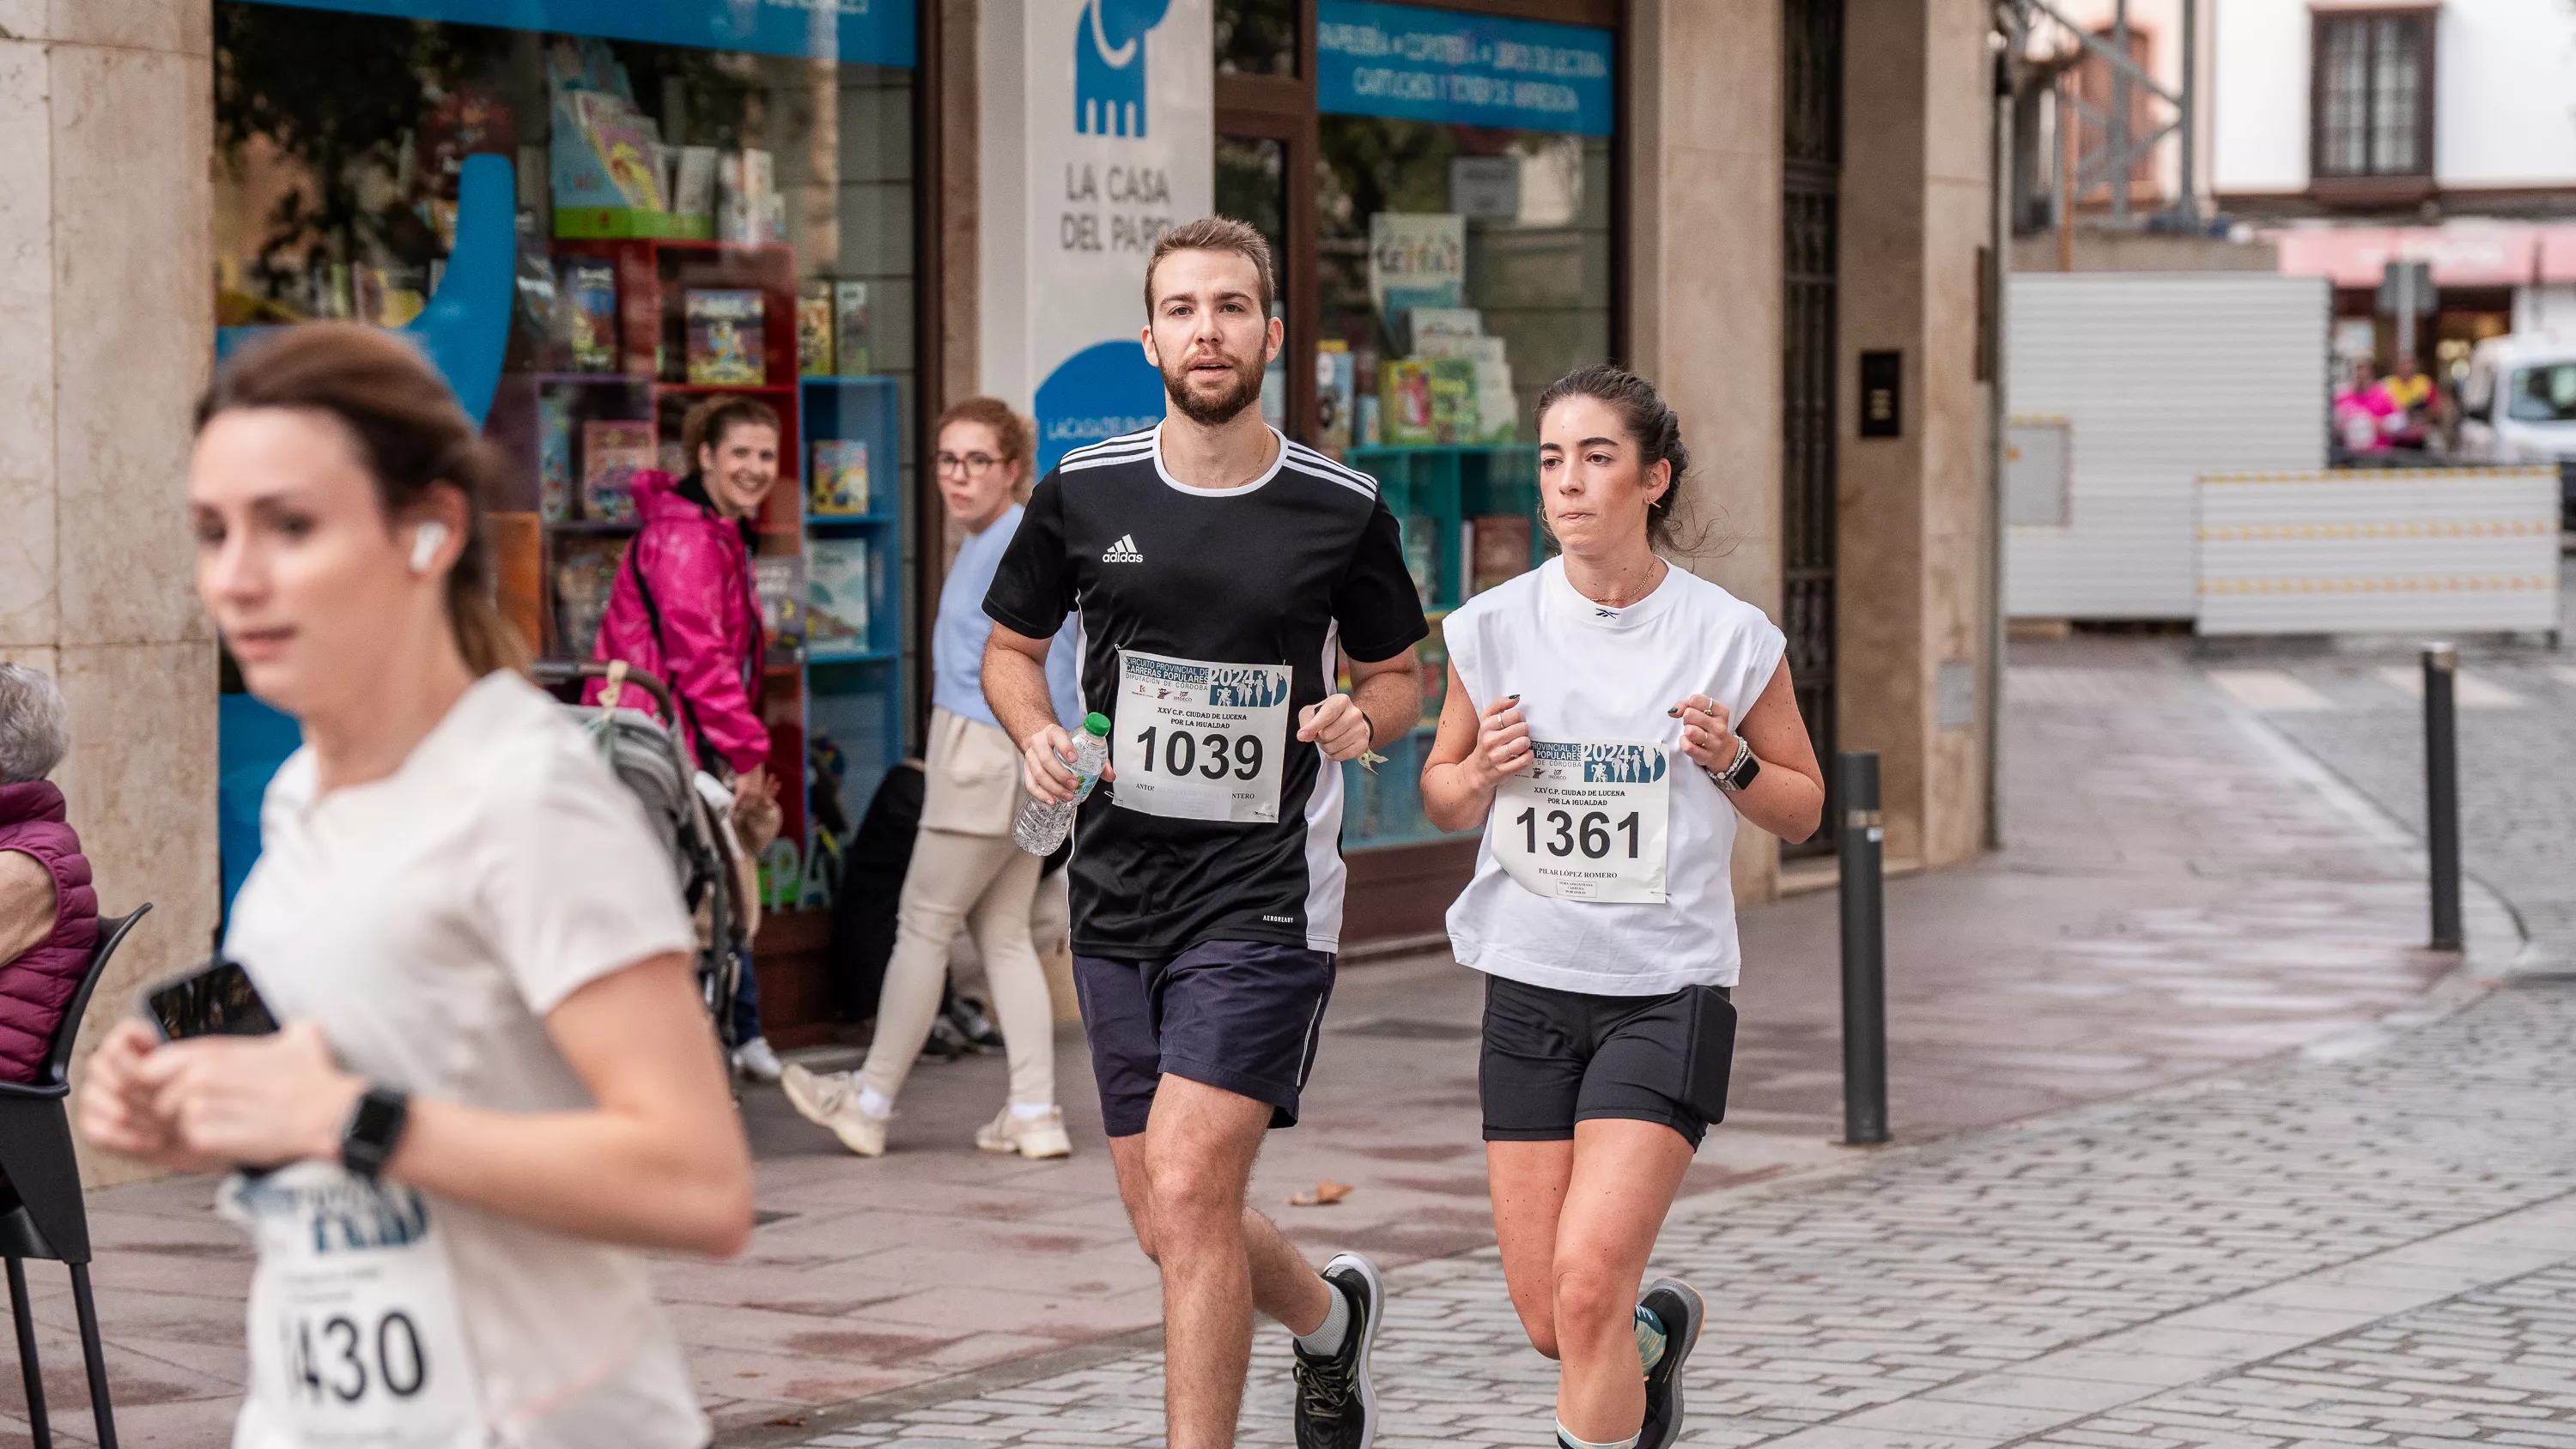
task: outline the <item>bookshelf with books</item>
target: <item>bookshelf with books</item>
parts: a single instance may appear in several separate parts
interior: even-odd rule
[[[1406,557],[1433,632],[1418,649],[1424,673],[1424,712],[1414,732],[1379,747],[1388,760],[1370,770],[1346,762],[1345,848],[1366,850],[1472,837],[1438,831],[1422,813],[1417,779],[1436,727],[1448,672],[1443,627],[1447,615],[1467,598],[1537,565],[1543,557],[1535,447],[1506,445],[1403,445],[1352,447],[1343,460],[1378,479],[1382,497],[1400,525]]]
[[[555,361],[575,370],[509,375],[497,411],[524,417],[540,524],[537,589],[543,651],[549,658],[587,658],[635,520],[625,481],[641,467],[687,472],[679,440],[686,413],[712,395],[754,395],[781,417],[780,478],[759,519],[756,564],[771,641],[759,708],[772,731],[771,773],[784,781],[804,777],[807,740],[828,737],[838,749],[841,772],[812,786],[840,790],[844,816],[854,820],[904,747],[901,449],[902,402],[897,378],[868,375],[867,284],[798,277],[793,248],[660,237],[557,238],[568,345]],[[813,800],[791,792],[783,832],[806,855],[814,847]],[[809,303],[818,284],[833,307],[817,320]]]

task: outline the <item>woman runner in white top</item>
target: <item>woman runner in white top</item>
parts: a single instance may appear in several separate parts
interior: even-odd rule
[[[1437,739],[1421,780],[1426,814],[1443,829],[1484,828],[1474,877],[1447,917],[1456,958],[1489,978],[1480,1085],[1497,1235],[1512,1299],[1534,1347],[1561,1362],[1557,1436],[1572,1449],[1665,1449],[1681,1430],[1680,1370],[1701,1324],[1699,1295],[1675,1279],[1637,1290],[1657,1234],[1707,1125],[1723,1115],[1739,958],[1728,870],[1738,815],[1791,842],[1810,836],[1820,820],[1824,784],[1782,660],[1783,636],[1759,611],[1658,555],[1687,458],[1676,417],[1646,382],[1602,365],[1561,378],[1539,400],[1540,486],[1547,523],[1563,555],[1462,605],[1445,623],[1451,670]]]
[[[95,1146],[176,1169],[244,1168],[222,1195],[260,1250],[249,1304],[249,1379],[235,1449],[701,1449],[710,1434],[673,1333],[652,1302],[641,1247],[730,1256],[750,1232],[750,1162],[717,1043],[691,976],[694,931],[645,816],[577,725],[515,670],[525,649],[495,609],[480,513],[492,456],[438,377],[403,340],[356,324],[314,323],[258,345],[224,370],[203,408],[188,486],[200,593],[255,694],[299,719],[306,741],[272,783],[263,811],[263,854],[236,899],[225,944],[282,1023],[276,1035],[160,1043],[139,1019],[119,1024],[93,1055],[79,1103],[82,1129]]]

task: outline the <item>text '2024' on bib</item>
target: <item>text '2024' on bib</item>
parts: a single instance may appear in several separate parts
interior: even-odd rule
[[[234,1176],[221,1194],[222,1213],[252,1231],[260,1253],[248,1313],[249,1395],[235,1449],[483,1449],[491,1440],[466,1345],[453,1271],[427,1199],[411,1188],[368,1181],[333,1163],[305,1162],[260,1177]]]
[[[1159,817],[1239,823],[1274,823],[1278,818],[1284,750],[1288,747],[1288,706],[1292,677],[1287,665],[1216,664],[1121,650],[1113,755],[1115,804]]]
[[[1661,903],[1665,901],[1670,779],[1662,745],[1629,741],[1533,742],[1533,763],[1500,783],[1488,831],[1494,855],[1507,874],[1523,887],[1546,896],[1592,903]]]

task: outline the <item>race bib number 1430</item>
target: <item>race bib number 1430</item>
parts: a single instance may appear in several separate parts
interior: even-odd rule
[[[1501,782],[1487,832],[1497,861],[1516,882],[1539,894],[1570,900],[1601,903],[1660,903],[1665,902],[1669,781],[1666,754],[1659,744],[1624,741],[1559,742],[1532,740],[1533,763]]]

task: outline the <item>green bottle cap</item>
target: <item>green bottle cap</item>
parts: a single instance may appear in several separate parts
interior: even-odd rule
[[[1091,713],[1086,715],[1083,721],[1083,729],[1091,735],[1106,738],[1111,732],[1113,723],[1106,717],[1098,713]]]

